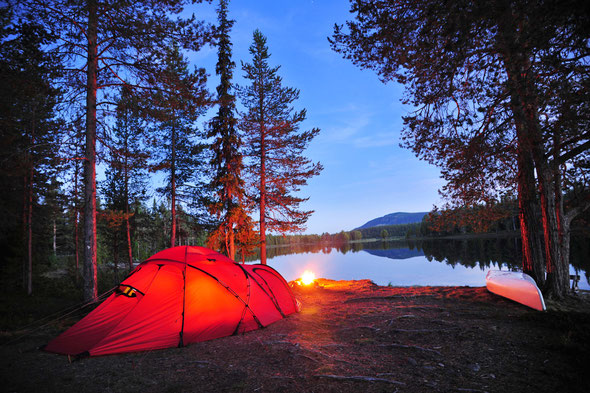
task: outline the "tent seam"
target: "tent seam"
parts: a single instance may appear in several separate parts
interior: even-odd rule
[[[141,301],[145,298],[144,294],[137,302],[119,321],[101,340],[94,345],[95,349],[97,347],[123,322],[129,313],[131,313],[135,307],[137,307]],[[147,293],[151,287],[156,277],[159,273],[163,265],[159,265],[158,269],[155,274],[145,292]],[[92,351],[89,348],[88,352]]]
[[[297,309],[297,302],[295,297],[293,294],[289,285],[282,275],[275,269],[270,266],[266,265],[260,265],[259,263],[259,266],[265,266],[266,269],[270,269],[271,272],[274,272],[277,277],[282,283],[285,288],[291,296],[291,298],[296,309]],[[265,270],[260,267],[257,268],[253,266],[253,271],[256,269],[260,269]]]
[[[197,270],[202,272],[210,277],[216,281],[220,285],[227,290],[227,291],[238,299],[249,309],[253,316],[259,327],[264,327],[264,326],[253,311],[249,306],[249,304],[244,301],[236,292],[227,285],[221,281],[216,277],[210,273],[193,265],[187,264],[187,266],[191,267]]]
[[[276,302],[276,297],[272,291],[271,289],[272,296],[266,291],[258,281],[257,279],[253,277],[251,273],[248,273],[256,283],[267,296],[271,301],[277,310],[281,315],[284,319],[286,317],[284,313],[278,304],[277,300]],[[266,284],[269,288],[270,290],[270,287],[264,278],[263,278],[257,273],[256,273]],[[253,269],[253,274],[254,272],[254,267]]]

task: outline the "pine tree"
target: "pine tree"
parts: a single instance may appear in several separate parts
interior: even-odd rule
[[[146,123],[141,117],[138,99],[128,86],[123,86],[116,110],[116,122],[113,135],[114,140],[112,145],[114,162],[111,166],[114,172],[120,172],[122,179],[122,188],[121,193],[123,213],[125,225],[125,235],[127,246],[127,257],[129,269],[133,269],[133,258],[131,228],[131,206],[136,205],[145,199],[147,190],[147,163],[148,155],[146,151],[144,131],[146,127]]]
[[[83,152],[84,126],[81,119],[77,121],[69,124],[68,138],[64,142],[61,147],[60,155],[65,158],[62,174],[64,181],[63,191],[64,191],[66,200],[65,204],[68,214],[66,226],[70,228],[70,232],[66,235],[71,241],[66,248],[70,250],[74,257],[74,268],[77,281],[80,277],[80,258],[81,252],[80,231],[82,210],[83,184],[83,163],[84,157]]]
[[[119,250],[125,248],[129,269],[133,269],[132,235],[131,218],[133,214],[130,207],[145,199],[147,184],[147,155],[144,142],[146,123],[140,116],[139,103],[129,87],[123,86],[120,97],[117,102],[116,113],[116,120],[109,144],[109,153],[107,159],[110,168],[106,171],[106,179],[102,187],[105,205],[105,216],[107,220],[107,226],[113,249],[113,257],[116,269],[119,259]]]
[[[15,14],[11,8],[2,6],[0,12],[0,85],[0,127],[2,131],[0,135],[0,206],[5,215],[0,228],[1,238],[0,244],[7,249],[7,258],[11,259],[10,250],[17,244],[24,244],[26,253],[15,250],[12,257],[23,258],[23,286],[28,294],[32,294],[33,260],[33,240],[36,230],[39,226],[35,221],[35,212],[40,210],[42,200],[47,201],[49,196],[54,193],[57,183],[53,180],[59,165],[57,159],[59,130],[60,124],[56,117],[57,104],[60,96],[60,91],[54,87],[53,82],[59,75],[55,56],[44,52],[41,47],[52,42],[53,37],[40,25],[26,15]],[[22,235],[22,243],[14,238],[20,231]],[[17,229],[20,222],[22,232]]]
[[[247,111],[243,116],[239,126],[245,136],[245,154],[248,158],[246,169],[250,181],[248,189],[260,214],[259,222],[261,263],[266,264],[266,230],[282,233],[302,231],[307,220],[314,211],[303,211],[299,209],[300,204],[308,199],[296,196],[302,186],[306,185],[308,179],[319,174],[323,167],[303,156],[303,152],[320,130],[316,128],[302,132],[298,129],[306,117],[306,110],[294,111],[292,105],[300,97],[297,89],[282,86],[282,81],[278,74],[279,66],[271,67],[268,63],[269,55],[266,37],[257,29],[253,35],[254,41],[249,50],[252,56],[252,63],[242,64],[244,76],[252,84],[240,89],[240,98]]]
[[[205,169],[202,165],[205,145],[196,141],[198,134],[195,122],[198,116],[202,114],[209,102],[209,96],[205,86],[206,76],[204,69],[196,69],[189,72],[188,62],[180,52],[178,46],[171,47],[166,58],[166,66],[162,74],[159,88],[152,97],[151,102],[153,106],[150,111],[156,123],[155,136],[153,140],[156,149],[154,169],[166,172],[166,184],[157,190],[171,201],[170,247],[174,247],[176,243],[177,221],[177,205],[183,202],[198,212],[202,203],[203,196],[200,190],[204,188],[201,178]]]
[[[86,117],[84,164],[84,298],[94,301],[97,297],[96,188],[96,144],[100,130],[97,118],[97,108],[108,108],[114,87],[126,84],[142,90],[151,88],[157,81],[166,55],[165,50],[175,43],[184,49],[199,50],[210,38],[210,29],[202,22],[198,22],[194,16],[185,19],[178,17],[188,0],[173,0],[164,2],[142,1],[105,3],[94,0],[80,2],[67,0],[57,0],[52,2],[33,1],[24,3],[61,41],[54,47],[57,53],[63,54],[64,67],[68,70],[65,80],[72,89],[72,105],[83,108]]]
[[[236,126],[237,122],[235,115],[235,97],[232,93],[231,83],[235,64],[231,59],[231,44],[229,34],[234,21],[228,19],[228,0],[220,0],[219,6],[217,10],[219,24],[217,33],[218,45],[218,61],[216,65],[216,73],[220,78],[220,83],[217,89],[217,99],[219,106],[217,114],[210,122],[207,137],[214,139],[211,148],[214,154],[211,163],[213,174],[211,185],[214,195],[209,207],[210,212],[218,218],[219,223],[211,234],[208,240],[208,246],[218,249],[223,249],[231,259],[235,259],[236,247],[236,242],[243,251],[242,255],[249,250],[249,246],[253,237],[252,222],[245,209],[244,184],[242,177],[243,164],[240,149],[242,143]]]
[[[127,203],[125,196],[125,183],[123,175],[123,166],[119,155],[115,153],[109,159],[109,168],[106,172],[106,178],[102,185],[101,193],[104,197],[104,209],[101,215],[105,222],[106,226],[105,236],[112,247],[112,260],[115,277],[118,278],[119,251],[123,238],[123,226],[125,222],[125,207]]]

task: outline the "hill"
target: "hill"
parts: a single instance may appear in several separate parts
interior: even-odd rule
[[[414,213],[400,212],[396,212],[377,218],[373,219],[369,221],[363,225],[354,229],[357,230],[364,229],[379,226],[383,226],[396,225],[416,223],[421,222],[423,218],[429,212],[418,212]]]

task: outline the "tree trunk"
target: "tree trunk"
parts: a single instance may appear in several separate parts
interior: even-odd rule
[[[563,202],[562,180],[558,165],[549,165],[545,159],[543,142],[540,129],[537,132],[537,142],[533,151],[539,180],[539,192],[541,196],[544,233],[547,259],[547,283],[544,291],[547,296],[559,299],[563,298],[569,291],[569,228],[570,221],[564,217]],[[556,163],[561,153],[559,135],[554,135],[553,158]]]
[[[542,242],[539,235],[540,230],[536,213],[537,202],[535,190],[534,165],[526,139],[524,135],[520,135],[518,142],[519,145],[517,154],[518,170],[517,176],[520,229],[522,240],[523,268],[523,272],[532,276],[539,286],[543,287],[545,280],[545,275],[542,251]],[[517,127],[517,135],[522,127],[522,123],[516,121]]]
[[[176,242],[176,189],[175,166],[176,154],[175,141],[176,137],[174,123],[172,127],[171,142],[171,200],[171,214],[172,218],[171,225],[171,247],[174,247]]]
[[[233,223],[230,225],[228,237],[229,243],[229,258],[235,261],[235,236],[234,232]]]
[[[56,224],[56,220],[54,217],[53,222],[53,254],[55,258],[57,254],[56,238],[57,232]]]
[[[86,129],[85,164],[85,200],[84,223],[84,299],[88,301],[96,301],[97,297],[97,251],[96,228],[96,134],[97,123],[96,118],[98,60],[97,49],[98,9],[96,0],[88,0],[88,24],[87,35],[88,39],[87,68]]]
[[[29,167],[26,190],[26,207],[27,205],[26,213],[27,245],[26,281],[26,291],[28,295],[32,295],[32,269],[33,265],[32,260],[32,236],[33,214],[33,191],[35,170],[34,159],[32,155],[32,151],[35,144],[35,114],[33,109],[31,126],[30,141],[30,146],[31,150],[28,155],[29,161],[28,163]]]
[[[546,295],[559,299],[565,296],[569,288],[569,275],[568,266],[564,266],[561,254],[559,234],[559,212],[556,205],[556,191],[561,192],[561,185],[555,183],[560,180],[555,175],[557,171],[550,168],[545,157],[545,148],[541,129],[539,123],[537,96],[534,84],[529,81],[526,75],[517,77],[518,95],[521,101],[520,107],[525,123],[525,136],[528,140],[535,166],[537,177],[537,183],[540,201],[547,276],[547,286],[544,291]],[[528,61],[521,68],[528,69],[530,65]],[[554,147],[554,153],[557,157],[556,151]]]
[[[266,178],[265,141],[264,126],[261,125],[260,130],[261,163],[260,172],[260,204],[259,208],[260,214],[260,221],[259,225],[260,229],[260,260],[261,264],[267,264],[266,245],[266,224],[265,220],[266,212]]]
[[[538,222],[535,212],[536,204],[534,166],[534,160],[532,153],[534,140],[530,132],[532,130],[530,120],[531,110],[531,106],[535,101],[529,96],[531,91],[526,89],[527,83],[526,79],[530,66],[530,51],[522,40],[521,31],[526,22],[518,19],[513,13],[510,2],[506,1],[498,4],[499,9],[498,20],[498,51],[502,55],[504,66],[508,81],[507,85],[510,98],[510,104],[517,135],[518,149],[517,147],[519,216],[521,227],[523,258],[523,271],[532,276],[540,287],[544,287],[545,279],[545,266],[542,251],[542,244],[539,234]]]
[[[547,281],[544,293],[550,297],[559,299],[563,298],[567,293],[569,289],[569,267],[566,261],[570,259],[561,253],[566,250],[562,250],[563,244],[560,245],[559,232],[560,232],[557,215],[558,213],[555,198],[555,186],[553,182],[549,177],[547,173],[543,174],[543,169],[539,170],[540,165],[536,167],[539,174],[539,192],[541,196],[541,205],[543,224],[543,231],[544,235],[547,273]]]
[[[27,279],[26,286],[26,290],[28,295],[32,295],[32,265],[33,267],[32,258],[32,232],[33,210],[33,189],[34,169],[31,163],[31,166],[28,179],[27,196],[27,224],[26,222],[27,230],[27,264],[26,275]]]
[[[127,242],[128,260],[130,270],[134,269],[133,268],[133,260],[132,247],[130,230],[130,226],[129,207],[127,203],[126,208],[126,213],[125,211],[126,220],[126,238]]]
[[[27,244],[28,234],[28,224],[27,226],[28,218],[28,210],[29,206],[28,201],[28,186],[29,188],[28,174],[23,175],[23,190],[22,197],[23,195],[22,204],[22,238],[23,244]],[[26,256],[22,260],[22,284],[23,290],[27,291],[27,264],[28,262]]]
[[[115,232],[113,246],[113,270],[115,278],[115,281],[118,281],[118,269],[119,251],[118,242],[119,228],[115,228]]]
[[[130,223],[129,200],[129,177],[128,172],[129,168],[128,157],[128,140],[129,139],[125,138],[125,144],[124,148],[125,152],[124,171],[125,193],[125,216],[126,232],[127,248],[129,268],[131,271],[133,268],[133,259],[131,238],[130,231]]]
[[[74,176],[74,242],[75,260],[75,264],[76,282],[78,282],[79,276],[79,217],[78,194],[78,171],[79,173],[78,165],[78,161],[76,161],[74,171],[75,169]]]

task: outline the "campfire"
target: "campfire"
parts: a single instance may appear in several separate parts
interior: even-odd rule
[[[314,273],[312,271],[308,270],[306,270],[302,275],[301,279],[300,279],[303,285],[309,285],[313,283],[315,279],[316,278]]]

